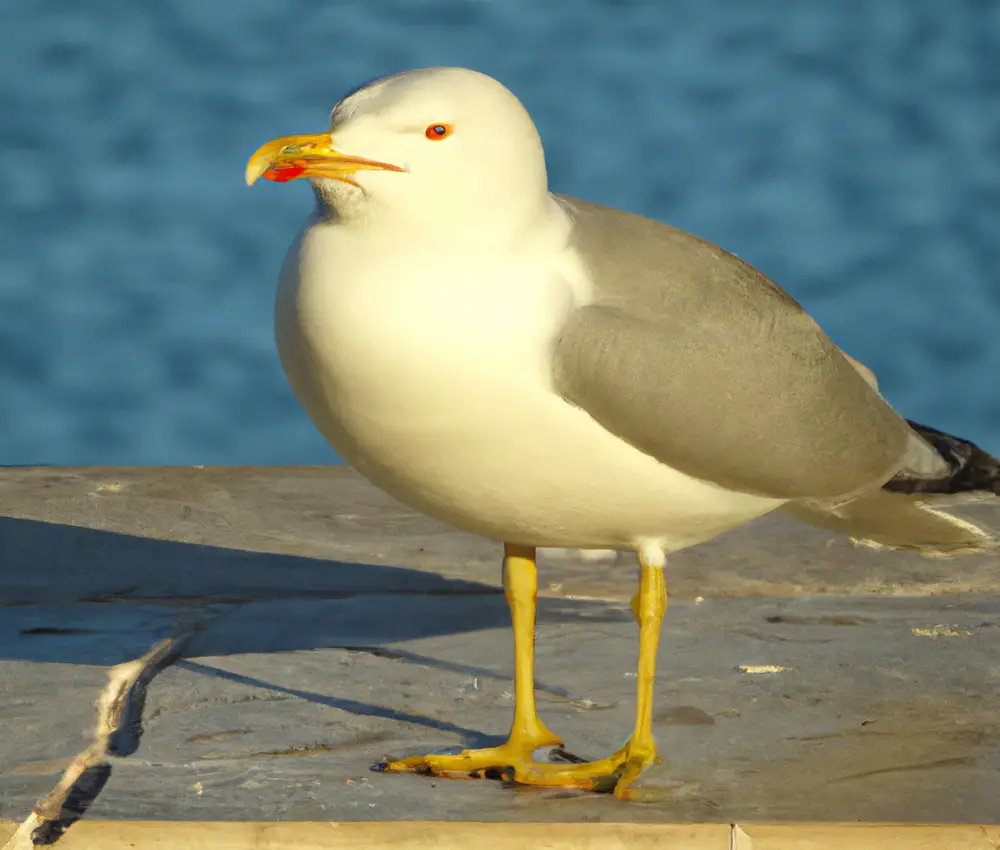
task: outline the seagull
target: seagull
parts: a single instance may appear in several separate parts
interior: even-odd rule
[[[838,347],[792,297],[754,267],[701,238],[650,219],[549,192],[542,142],[529,114],[513,93],[489,76],[460,67],[412,70],[370,82],[338,102],[325,132],[279,138],[260,147],[247,161],[246,182],[309,180],[317,208],[289,250],[277,286],[275,332],[281,363],[296,397],[333,449],[372,483],[420,512],[503,544],[503,585],[513,621],[516,705],[509,738],[499,746],[386,760],[372,769],[452,777],[503,776],[516,784],[611,791],[619,798],[635,797],[634,781],[658,757],[652,727],[656,656],[667,597],[664,569],[667,556],[778,509],[869,545],[941,555],[997,550],[992,532],[931,506],[938,494],[1000,494],[1000,463],[970,442],[904,419],[881,396],[873,373]],[[604,759],[580,763],[538,762],[534,751],[563,743],[537,715],[534,690],[535,556],[540,547],[633,551],[640,566],[640,584],[631,606],[639,628],[636,717],[628,742]]]

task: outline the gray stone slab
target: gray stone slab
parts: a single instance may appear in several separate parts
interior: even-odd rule
[[[403,507],[345,467],[264,468],[41,468],[0,468],[0,561],[6,565],[0,588],[0,603],[92,597],[273,596],[306,587],[324,593],[407,588],[427,582],[429,575],[496,588],[500,579],[499,544],[456,531]],[[670,558],[670,594],[679,600],[705,596],[844,594],[926,595],[1000,590],[996,556],[931,559],[908,553],[887,553],[854,546],[846,539],[774,514]],[[545,595],[627,600],[635,588],[631,556],[613,565],[542,555],[540,588]],[[957,511],[1000,528],[1000,504],[964,505]],[[358,564],[386,567],[382,570],[357,570]]]
[[[996,558],[933,561],[846,546],[825,533],[773,518],[709,544],[722,567],[684,552],[671,562],[672,586],[681,585],[665,621],[657,682],[656,733],[666,762],[643,777],[650,801],[624,804],[609,797],[369,773],[366,766],[387,753],[396,755],[495,740],[506,730],[512,708],[511,633],[498,578],[497,545],[460,535],[400,508],[349,474],[324,470],[48,470],[0,470],[0,801],[0,818],[21,819],[87,742],[108,666],[137,657],[187,617],[203,624],[178,662],[151,681],[139,751],[113,761],[112,777],[88,814],[94,818],[265,819],[708,820],[843,820],[994,822],[1000,819],[1000,591]],[[538,631],[539,707],[546,720],[579,755],[598,758],[620,744],[632,727],[637,632],[625,602],[635,588],[632,566],[570,557],[546,559]]]

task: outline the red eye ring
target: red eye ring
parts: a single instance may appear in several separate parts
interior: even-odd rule
[[[434,141],[441,140],[448,137],[452,133],[453,127],[449,124],[438,123],[430,125],[426,128],[425,133],[426,138]]]

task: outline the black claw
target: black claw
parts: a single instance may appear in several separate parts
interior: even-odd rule
[[[379,762],[371,764],[369,768],[371,772],[385,772],[391,760],[387,759],[386,760]]]
[[[571,763],[582,764],[587,763],[587,760],[568,751],[560,747],[556,747],[550,750],[550,755],[564,760]]]
[[[515,772],[513,767],[502,767],[504,768],[497,769],[498,777],[502,782],[505,788],[514,788],[519,787],[515,781]]]

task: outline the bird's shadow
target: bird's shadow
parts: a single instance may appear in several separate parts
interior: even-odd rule
[[[342,648],[391,657],[405,663],[509,681],[509,675],[494,670],[447,661],[398,648],[408,640],[510,627],[509,613],[500,586],[448,578],[432,572],[382,564],[352,563],[183,543],[34,520],[0,516],[0,660],[110,666],[136,658],[176,629],[179,614],[201,624],[175,662],[194,673],[231,679],[275,692],[294,693],[278,684],[229,672],[204,660],[228,655]],[[295,696],[357,714],[395,719],[461,735],[473,747],[491,739],[482,732],[388,707],[296,689]],[[602,603],[583,600],[540,599],[539,621],[619,622],[625,614]],[[566,697],[566,692],[539,682],[539,688]],[[121,751],[134,750],[139,740],[119,743]],[[58,691],[58,678],[52,678],[53,693]]]

